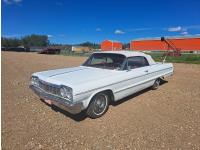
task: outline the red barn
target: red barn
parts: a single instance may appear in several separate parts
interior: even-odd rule
[[[130,45],[130,49],[133,50],[144,51],[163,50],[167,50],[169,49],[166,43],[161,41],[161,39],[142,39],[140,40],[135,40],[131,41]],[[178,38],[167,38],[169,41],[171,43],[177,48],[181,50],[182,51],[200,51],[200,37],[180,37]]]
[[[117,50],[122,50],[122,43],[116,41],[106,40],[102,42],[101,45],[101,50],[103,51],[105,51],[114,50],[112,51]]]

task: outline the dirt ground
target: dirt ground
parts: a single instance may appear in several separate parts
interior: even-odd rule
[[[168,82],[161,85],[158,90],[145,90],[131,96],[111,105],[108,111],[103,117],[94,120],[86,117],[83,113],[76,115],[71,115],[64,111],[50,107],[41,102],[37,96],[28,88],[30,75],[34,72],[46,70],[80,65],[86,58],[82,57],[53,56],[28,53],[2,52],[2,97],[1,104],[2,114],[2,149],[9,150],[36,149],[93,149],[97,150],[108,149],[185,149],[200,149],[200,65],[182,64],[175,64],[175,74]]]

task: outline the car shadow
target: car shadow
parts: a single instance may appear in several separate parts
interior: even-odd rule
[[[79,122],[85,120],[87,117],[86,113],[84,112],[86,111],[83,111],[77,114],[72,114],[54,105],[51,105],[52,110],[57,111],[55,112],[60,112],[61,113],[67,117],[68,117],[74,120],[75,121]]]
[[[135,93],[124,98],[117,101],[113,101],[110,103],[112,106],[116,106],[121,104],[122,103],[123,103],[133,98],[143,94],[144,93],[148,92],[148,91],[152,90],[151,87],[148,88]],[[169,82],[165,80],[161,80],[160,82],[160,86],[161,86],[166,83],[167,83]]]
[[[50,105],[46,103],[43,101],[46,105],[50,106],[52,109],[53,110],[56,112],[60,112],[61,113],[67,117],[71,118],[72,119],[77,122],[79,122],[85,120],[87,117],[85,110],[80,113],[76,114],[72,114],[54,105]],[[151,90],[151,88],[146,88],[148,89],[145,89],[136,93],[126,97],[120,100],[115,102],[116,101],[111,102],[111,104],[109,105],[116,106],[129,100],[142,94]],[[162,85],[168,82],[169,81],[161,80],[160,85]]]
[[[54,105],[50,105],[47,103],[42,99],[40,99],[41,101],[42,102],[53,110],[53,111],[61,113],[67,117],[68,117],[74,120],[75,121],[79,122],[82,121],[87,118],[87,116],[85,112],[86,111],[83,111],[77,114],[72,114]]]

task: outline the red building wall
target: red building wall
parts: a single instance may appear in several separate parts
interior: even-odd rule
[[[106,40],[102,42],[101,45],[101,50],[103,51],[118,50],[122,50],[122,44],[119,42],[115,42],[108,40]]]
[[[130,45],[130,49],[133,50],[167,50],[168,48],[165,42],[161,42],[158,38],[157,40],[145,40],[135,41],[131,41]],[[195,50],[195,51],[199,50],[200,52],[200,38],[182,38],[178,39],[168,39],[177,47],[175,48],[179,48],[184,51],[190,51]]]

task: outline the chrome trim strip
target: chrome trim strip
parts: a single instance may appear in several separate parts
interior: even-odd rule
[[[120,90],[113,93],[118,93],[125,90],[130,89],[137,86],[144,84],[148,82],[150,82],[156,79],[151,79],[153,80],[146,81],[133,86],[123,89]]]
[[[114,83],[104,86],[96,88],[90,90],[75,94],[75,96],[87,93],[101,88],[105,88],[105,87],[114,85],[122,82],[130,80],[144,76],[158,72],[169,69],[173,68],[174,67],[170,67],[168,68],[167,68],[153,72],[145,74],[146,75],[142,75],[137,77],[131,78],[124,80]]]

